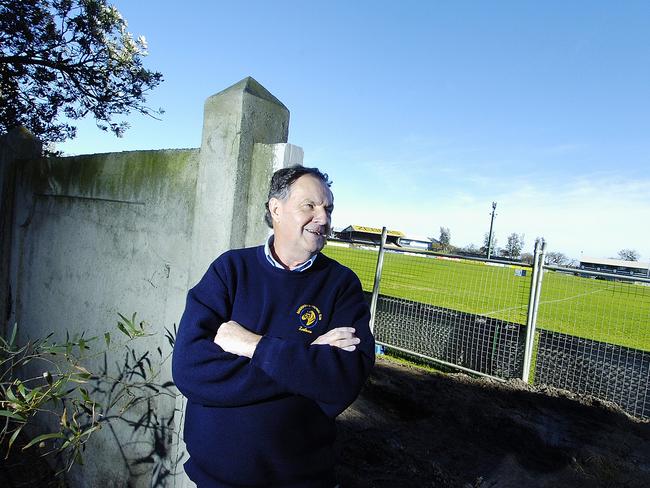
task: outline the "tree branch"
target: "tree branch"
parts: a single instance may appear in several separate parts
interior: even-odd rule
[[[31,65],[36,65],[48,67],[62,71],[69,72],[80,66],[78,63],[72,64],[68,64],[64,62],[56,62],[44,59],[29,57],[31,56],[0,56],[0,64],[4,64]]]

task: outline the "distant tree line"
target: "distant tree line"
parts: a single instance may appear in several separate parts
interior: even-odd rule
[[[487,256],[489,241],[489,234],[485,232],[482,246],[478,247],[472,243],[462,247],[454,246],[451,242],[451,232],[448,226],[440,226],[439,238],[429,238],[433,241],[438,243],[434,245],[434,250],[439,252],[464,255],[476,257],[483,257]],[[524,251],[525,243],[524,234],[518,234],[514,232],[508,235],[505,246],[502,248],[497,247],[497,239],[493,236],[492,243],[492,257],[498,257],[505,259],[524,262],[532,265],[534,257],[532,253]],[[560,251],[549,251],[545,253],[545,263],[549,265],[571,267],[576,267],[579,263]],[[621,249],[618,253],[618,258],[627,261],[638,261],[641,257],[639,252],[633,249]],[[539,242],[543,238],[536,238],[535,243]]]

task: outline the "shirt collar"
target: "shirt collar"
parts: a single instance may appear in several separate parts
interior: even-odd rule
[[[264,251],[267,259],[269,263],[273,266],[277,268],[283,269],[287,269],[274,258],[271,251],[271,247],[274,239],[274,235],[271,235],[266,242],[264,246]],[[315,261],[317,257],[318,253],[317,253],[312,256],[306,261],[300,264],[296,267],[289,271],[294,272],[302,272],[306,270],[312,266]]]

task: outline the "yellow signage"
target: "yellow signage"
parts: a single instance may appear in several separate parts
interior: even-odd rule
[[[351,225],[352,229],[357,232],[361,232],[381,235],[383,229],[363,226]],[[403,237],[406,235],[402,232],[398,231],[388,230],[387,235],[398,237]]]

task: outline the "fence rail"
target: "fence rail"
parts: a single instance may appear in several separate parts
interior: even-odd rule
[[[357,273],[368,296],[376,339],[381,344],[463,370],[502,379],[516,378],[557,387],[615,402],[632,415],[646,420],[650,414],[650,279],[544,265],[544,247],[536,247],[532,266],[518,262],[489,260],[385,246],[385,240],[378,246],[367,243],[329,242],[325,252]]]

